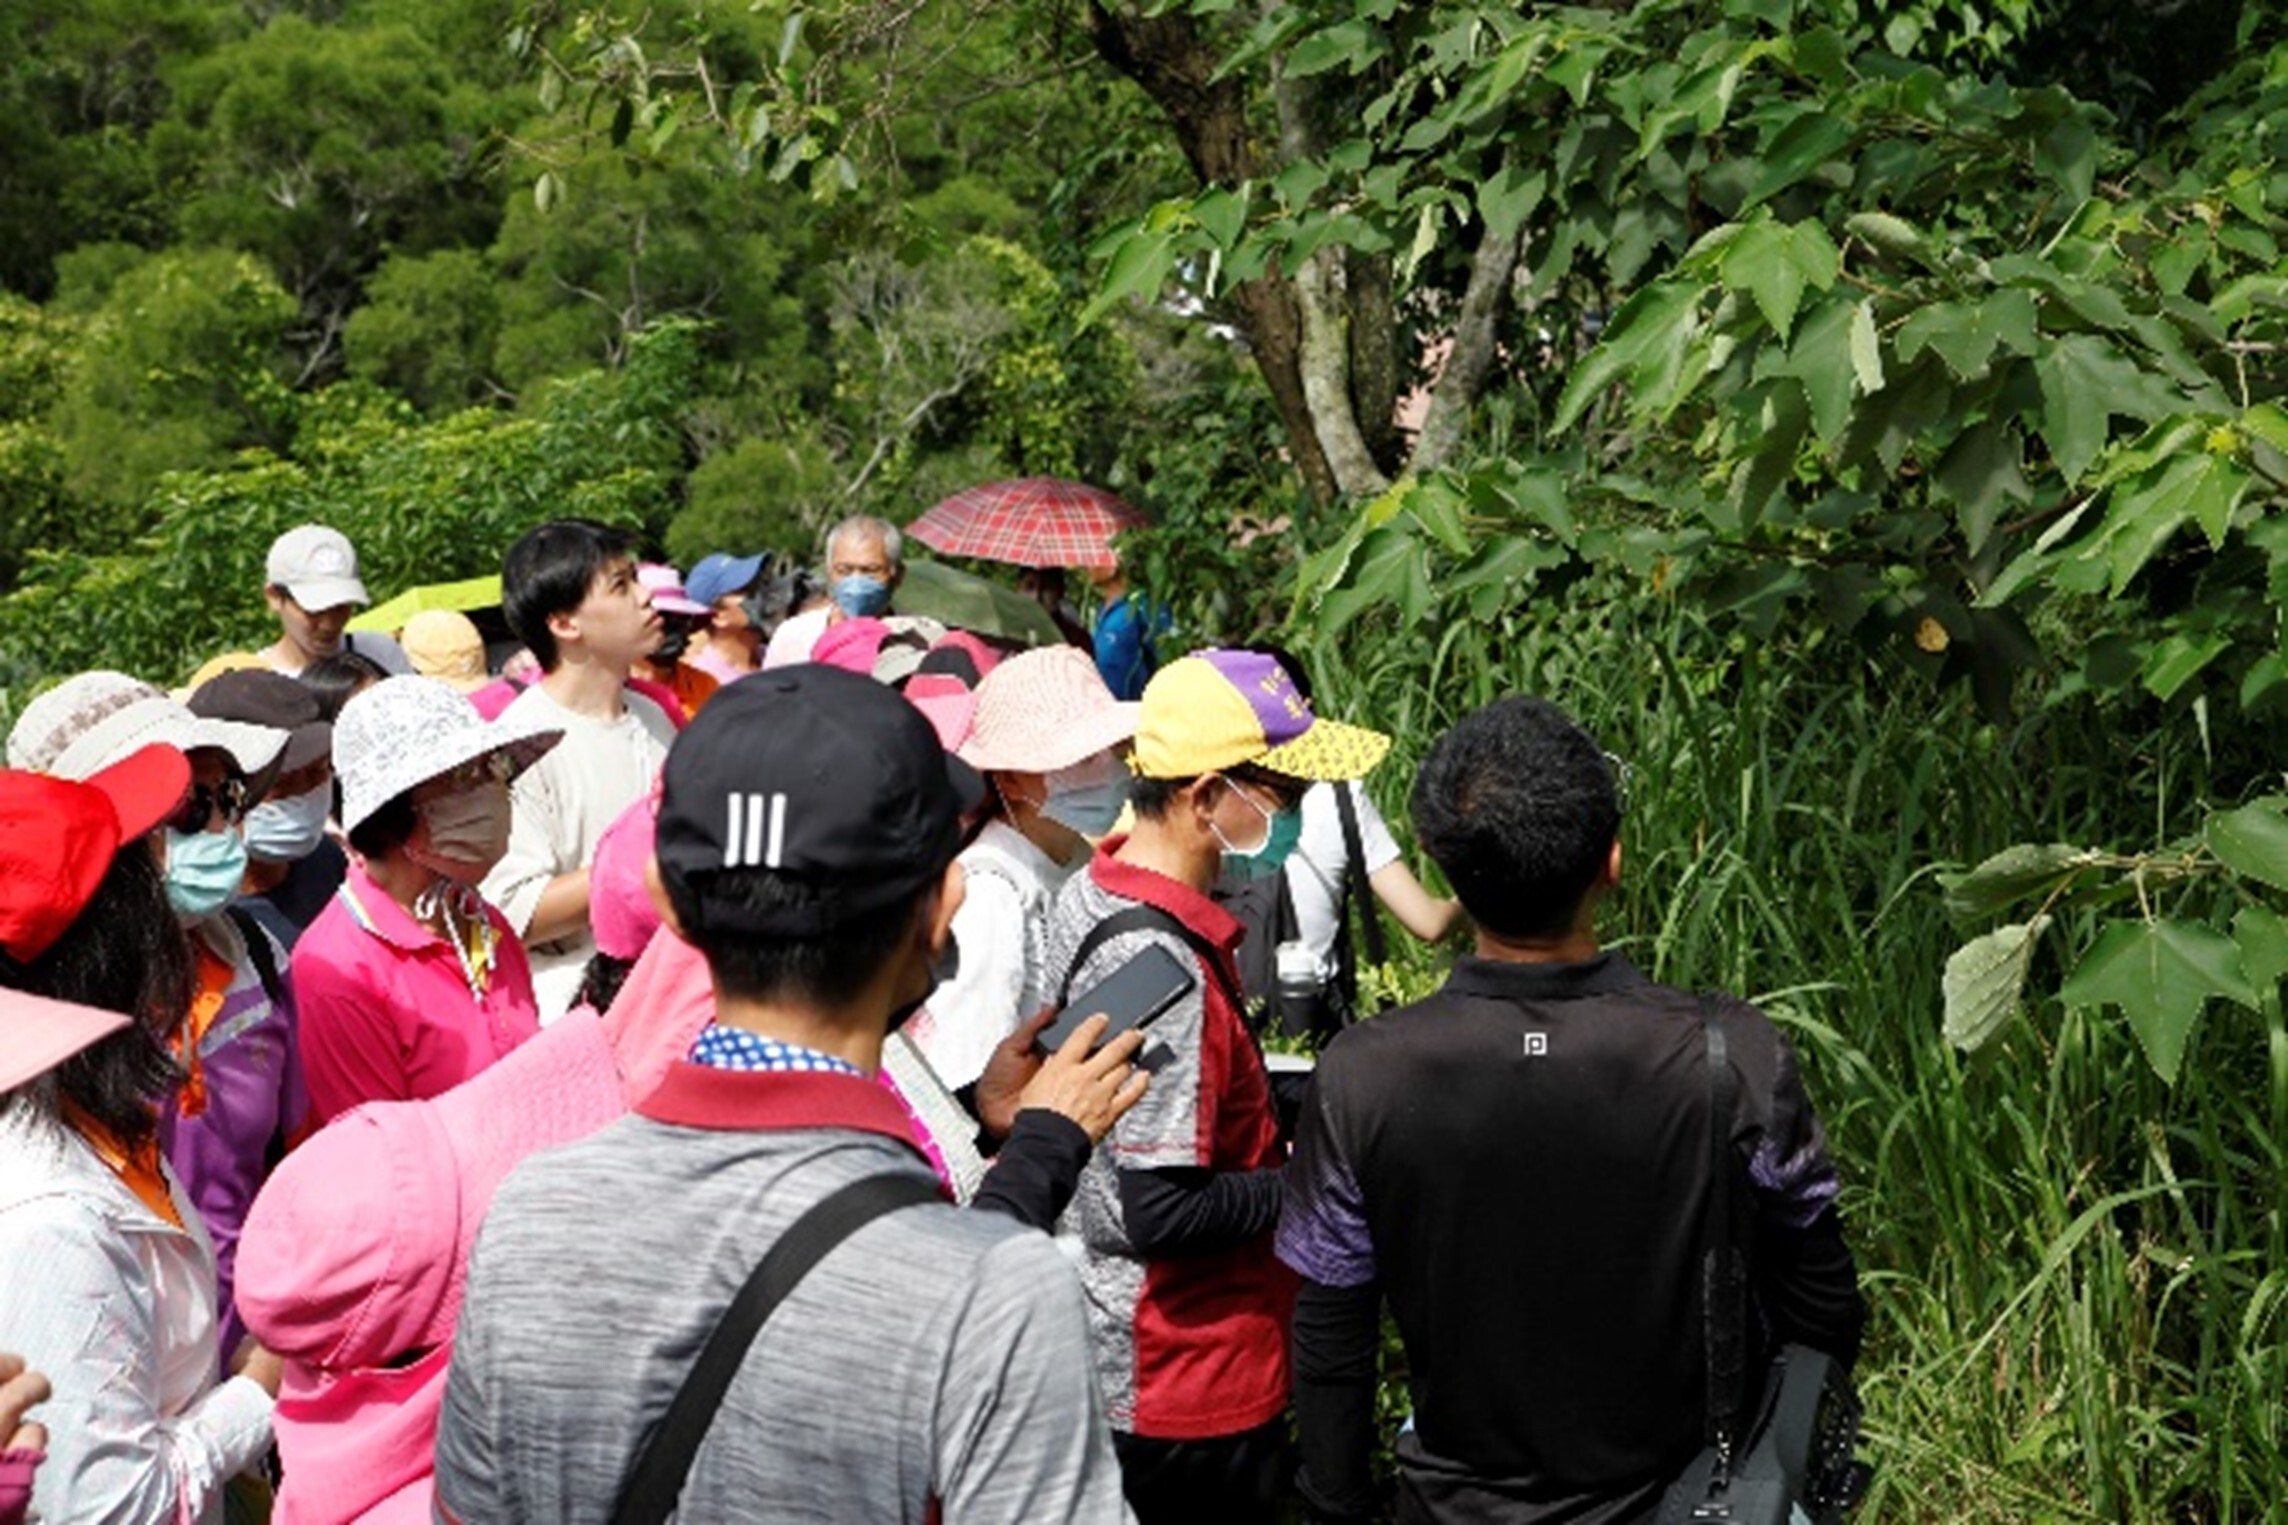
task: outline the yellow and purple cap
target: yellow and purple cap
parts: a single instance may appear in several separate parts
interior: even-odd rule
[[[1131,767],[1142,778],[1186,779],[1247,763],[1298,779],[1335,781],[1361,778],[1387,754],[1391,740],[1381,733],[1316,716],[1283,666],[1269,654],[1241,649],[1205,649],[1171,663],[1153,676],[1142,695]]]

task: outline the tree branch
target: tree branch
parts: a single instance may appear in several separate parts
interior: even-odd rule
[[[1437,470],[1448,463],[1461,443],[1468,418],[1483,387],[1497,348],[1495,337],[1498,317],[1522,248],[1520,234],[1501,237],[1488,228],[1472,258],[1470,277],[1457,318],[1450,351],[1436,386],[1410,466],[1417,471]]]

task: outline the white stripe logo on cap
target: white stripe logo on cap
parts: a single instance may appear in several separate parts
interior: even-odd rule
[[[728,795],[727,804],[728,813],[723,864],[724,868],[761,867],[778,870],[782,863],[787,797],[783,791],[765,796],[759,793]]]

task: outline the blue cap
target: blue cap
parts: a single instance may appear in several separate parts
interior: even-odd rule
[[[744,589],[755,581],[768,558],[768,552],[742,558],[723,553],[713,553],[700,560],[684,580],[684,591],[691,600],[710,606],[723,596]]]

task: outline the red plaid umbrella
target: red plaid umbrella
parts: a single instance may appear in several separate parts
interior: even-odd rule
[[[941,501],[906,527],[907,534],[940,553],[1006,562],[1028,567],[1113,567],[1116,563],[1110,543],[1115,532],[1144,524],[1146,516],[1111,493],[1088,485],[1049,477],[1034,477],[990,483],[970,488]]]

